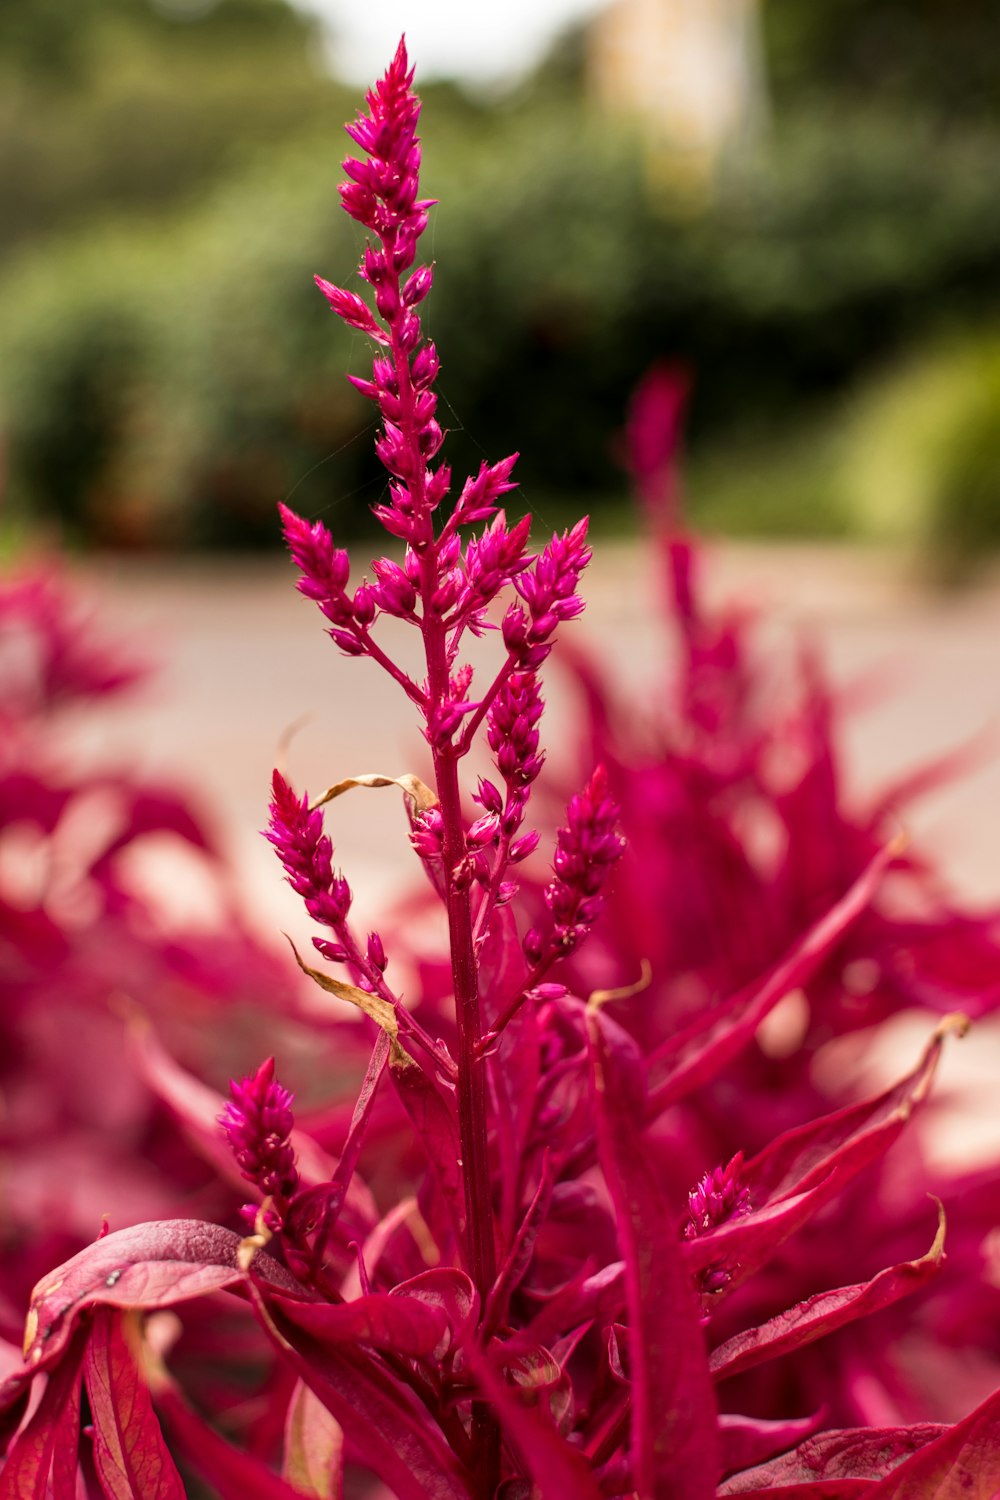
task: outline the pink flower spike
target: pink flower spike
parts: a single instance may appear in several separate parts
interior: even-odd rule
[[[273,773],[273,792],[270,810],[270,825],[264,835],[275,848],[292,889],[304,898],[306,909],[315,920],[335,929],[345,921],[351,902],[351,893],[346,881],[334,874],[332,866],[332,842],[323,832],[323,820],[321,811],[310,809],[308,795],[298,799],[279,771]]]
[[[565,825],[559,830],[553,864],[555,878],[545,890],[544,899],[555,923],[550,942],[556,952],[569,953],[587,936],[604,906],[603,890],[611,868],[624,851],[625,841],[618,828],[619,809],[607,794],[607,776],[603,767],[598,767],[587,786],[569,801]],[[525,939],[525,953],[533,963],[544,950],[535,931]]]
[[[303,575],[298,583],[299,592],[319,604],[325,615],[335,624],[346,624],[351,618],[351,608],[345,592],[350,570],[348,554],[344,550],[336,548],[326,527],[319,522],[310,523],[282,504],[278,504],[284,535],[291,556]]]
[[[274,1057],[268,1057],[253,1076],[231,1083],[231,1098],[219,1119],[226,1134],[235,1159],[246,1179],[257,1187],[261,1193],[274,1199],[279,1218],[282,1210],[298,1187],[298,1174],[295,1153],[290,1143],[294,1122],[291,1093],[275,1081],[274,1074]]]

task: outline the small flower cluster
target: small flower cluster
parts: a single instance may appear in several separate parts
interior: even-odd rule
[[[515,604],[508,609],[503,621],[503,638],[511,655],[521,670],[538,668],[552,649],[552,639],[558,622],[574,618],[582,612],[585,604],[577,592],[580,577],[592,554],[586,543],[588,520],[584,518],[570,530],[553,538],[540,555],[534,568],[519,579],[515,586],[528,609]]]
[[[299,1184],[295,1153],[289,1140],[294,1124],[292,1094],[275,1080],[275,1060],[270,1056],[260,1066],[255,1074],[231,1085],[231,1096],[220,1119],[234,1157],[246,1180],[252,1183],[270,1203],[265,1216],[267,1227],[273,1231],[280,1229]],[[242,1212],[252,1226],[258,1211],[256,1205],[247,1205]]]
[[[751,1211],[750,1190],[742,1181],[743,1153],[738,1151],[724,1166],[720,1166],[703,1175],[696,1187],[688,1195],[689,1218],[684,1227],[685,1238],[691,1239],[708,1232],[728,1220],[742,1217]]]
[[[323,831],[323,817],[320,809],[311,809],[307,795],[298,798],[280,773],[276,769],[273,774],[270,825],[265,835],[275,848],[292,889],[303,898],[308,912],[318,922],[336,930],[342,925],[350,909],[351,893],[347,881],[334,873],[332,841]]]
[[[607,775],[603,767],[598,767],[588,785],[569,801],[565,825],[559,829],[553,865],[555,879],[545,888],[544,899],[554,921],[548,935],[536,928],[529,930],[524,942],[525,955],[534,966],[542,962],[547,952],[569,954],[586,938],[604,907],[603,891],[612,867],[624,852],[625,842],[618,827],[619,808],[609,796]]]

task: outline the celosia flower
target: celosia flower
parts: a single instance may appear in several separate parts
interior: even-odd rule
[[[548,935],[532,928],[525,940],[525,952],[531,963],[537,965],[548,951],[555,955],[566,955],[572,952],[588,934],[604,907],[603,891],[611,868],[624,852],[625,842],[618,827],[619,808],[609,796],[607,775],[603,767],[598,767],[585,789],[573,797],[567,807],[565,825],[559,829],[553,864],[555,879],[545,888],[544,899],[552,918],[552,929]]]
[[[878,1168],[926,1098],[947,1035],[965,1030],[964,1017],[944,1020],[909,1073],[879,1094],[823,1111],[811,1079],[775,1105],[789,1120],[763,1110],[767,1065],[754,1038],[785,993],[807,990],[858,934],[890,856],[868,832],[858,869],[820,857],[803,863],[816,904],[755,968],[791,891],[743,906],[760,873],[730,828],[712,842],[712,867],[733,899],[730,920],[713,927],[734,946],[681,969],[657,965],[644,983],[617,992],[595,985],[588,1001],[542,975],[560,957],[565,980],[586,975],[577,952],[611,895],[610,875],[622,852],[615,759],[570,801],[540,905],[549,916],[525,936],[509,878],[525,797],[540,769],[538,669],[559,623],[580,613],[578,581],[589,554],[583,522],[530,559],[503,519],[463,547],[458,528],[493,511],[511,468],[482,472],[435,531],[449,475],[428,467],[441,442],[431,386],[437,368],[415,310],[431,286],[428,268],[411,269],[429,205],[418,198],[417,103],[403,46],[350,133],[369,158],[346,163],[345,208],[376,235],[361,264],[376,304],[324,283],[333,310],[380,345],[368,391],[384,419],[376,447],[394,479],[382,520],[407,551],[373,565],[374,580],[347,601],[345,569],[326,533],[286,515],[287,538],[312,596],[338,616],[333,639],[388,669],[420,709],[433,760],[433,790],[414,777],[356,776],[332,786],[325,802],[356,786],[398,785],[407,799],[412,838],[446,910],[451,1005],[429,1013],[448,1038],[432,1037],[386,982],[382,938],[356,939],[319,813],[276,776],[270,838],[309,911],[336,931],[327,953],[351,970],[351,983],[305,969],[325,993],[355,1006],[371,1023],[372,1053],[349,1121],[341,1121],[325,1179],[303,1188],[308,1135],[293,1161],[289,1099],[267,1063],[235,1092],[225,1125],[243,1171],[274,1197],[273,1243],[194,1222],[156,1223],[106,1236],[38,1285],[29,1316],[26,1362],[0,1390],[8,1431],[18,1426],[35,1373],[49,1376],[43,1398],[11,1444],[2,1482],[11,1493],[78,1493],[77,1463],[93,1463],[115,1497],[177,1496],[179,1483],[121,1325],[120,1309],[151,1311],[212,1291],[242,1296],[277,1367],[263,1452],[285,1432],[285,1482],[185,1406],[169,1376],[149,1361],[156,1397],[194,1467],[224,1496],[342,1488],[345,1434],[352,1461],[400,1500],[518,1500],[525,1496],[707,1500],[726,1494],[914,1499],[957,1485],[972,1500],[989,1500],[1000,1483],[1000,1393],[951,1428],[888,1421],[845,1433],[774,1410],[769,1421],[719,1402],[719,1389],[925,1287],[942,1267],[943,1227],[925,1254],[858,1275],[850,1236],[834,1241],[845,1274],[806,1298],[785,1298],[776,1314],[754,1322],[740,1294],[813,1222],[825,1233],[838,1199]],[[407,1163],[407,1195],[382,1212],[355,1175],[380,1093],[391,1091],[390,1118],[408,1121],[421,1156]],[[621,882],[630,904],[615,935],[624,954],[676,916],[662,903],[661,871],[691,852],[650,846],[650,816],[635,841],[648,860]],[[503,658],[484,693],[457,656],[463,631],[485,626],[494,591],[511,583],[519,596],[501,625]],[[416,685],[372,638],[380,610],[411,620],[422,634],[427,678]],[[479,780],[480,817],[465,817],[459,768],[483,723],[505,788]],[[671,766],[667,793],[722,776],[700,716],[684,766]],[[719,674],[724,656],[687,613],[688,674]],[[626,793],[646,814],[657,768]],[[94,1436],[80,1431],[80,1368],[84,1369]],[[704,1167],[727,1158],[712,1137],[743,1132],[726,1166]],[[340,1222],[353,1187],[354,1224]],[[718,722],[736,737],[736,713]],[[384,1167],[385,1134],[372,1163]]]
[[[276,1082],[274,1075],[274,1061],[273,1057],[265,1060],[255,1074],[231,1085],[231,1097],[220,1119],[235,1159],[246,1179],[271,1201],[267,1223],[272,1228],[279,1227],[298,1186],[298,1173],[294,1151],[289,1140],[294,1123],[291,1093]],[[252,1224],[257,1210],[254,1204],[245,1213]]]
[[[351,894],[347,882],[333,872],[331,839],[324,834],[322,811],[310,809],[308,796],[297,797],[279,772],[275,771],[273,777],[273,793],[270,811],[270,825],[265,835],[276,849],[290,885],[304,899],[307,911],[317,921],[335,929],[342,925],[350,908]]]

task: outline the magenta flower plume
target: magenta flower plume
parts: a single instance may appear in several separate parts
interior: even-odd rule
[[[424,264],[403,279],[414,263],[418,241],[427,225],[432,201],[418,199],[421,150],[416,131],[421,106],[411,87],[413,76],[402,40],[384,79],[365,97],[370,112],[346,128],[368,159],[348,158],[342,163],[349,180],[339,188],[346,212],[374,234],[379,243],[366,245],[359,275],[373,288],[377,317],[360,296],[317,277],[317,284],[337,316],[387,349],[389,355],[375,359],[371,379],[352,377],[352,384],[380,407],[384,425],[375,445],[379,457],[394,479],[390,505],[378,507],[376,514],[392,534],[425,546],[430,541],[429,516],[447,492],[450,477],[444,468],[431,475],[426,466],[440,448],[444,434],[435,417],[437,397],[432,388],[440,366],[432,344],[422,344],[418,307],[432,289],[433,268]]]
[[[681,723],[662,762],[624,763],[610,711],[593,729],[600,767],[569,802],[546,887],[522,893],[512,874],[538,842],[523,826],[543,763],[541,667],[560,624],[581,613],[580,576],[590,557],[585,520],[530,554],[526,519],[509,523],[498,502],[512,486],[513,458],[482,466],[443,515],[451,475],[432,466],[443,437],[435,412],[438,354],[422,337],[419,311],[433,271],[413,263],[430,204],[419,197],[418,105],[403,44],[350,132],[362,155],[345,162],[344,208],[371,233],[360,269],[369,297],[319,281],[333,311],[376,343],[371,376],[353,383],[381,412],[376,448],[391,478],[377,517],[398,544],[348,593],[350,561],[323,526],[282,511],[301,592],[318,604],[340,649],[383,667],[419,708],[432,770],[344,777],[314,807],[276,772],[267,835],[310,915],[332,932],[313,942],[347,977],[299,967],[356,1020],[328,1052],[324,1010],[312,1077],[330,1055],[335,1085],[349,1073],[351,1037],[367,1048],[361,1083],[293,1131],[292,1096],[275,1080],[273,1059],[237,1084],[223,1113],[166,1058],[156,1071],[169,1106],[218,1153],[220,1119],[240,1171],[265,1199],[264,1239],[184,1219],[107,1234],[37,1285],[28,1322],[25,1365],[0,1382],[0,1496],[92,1493],[96,1484],[123,1500],[175,1500],[182,1492],[154,1414],[154,1397],[206,1489],[229,1497],[383,1491],[404,1500],[561,1500],[870,1495],[871,1500],[1000,1495],[1000,1390],[953,1426],[906,1422],[899,1337],[885,1359],[849,1327],[931,1284],[943,1266],[945,1223],[897,1189],[920,1155],[886,1157],[927,1097],[946,1038],[968,1028],[964,1015],[945,1017],[909,1071],[872,1097],[828,1097],[811,1067],[832,1037],[877,1022],[894,1003],[883,987],[914,982],[915,926],[878,909],[880,879],[897,855],[879,842],[880,820],[845,822],[832,769],[825,698],[811,694],[794,739],[805,767],[801,785],[773,781],[768,750],[789,745],[759,732],[736,631],[708,628],[699,608],[689,546],[667,535],[675,607],[683,632]],[[358,787],[398,787],[406,801],[412,849],[431,881],[435,910],[397,969],[378,930],[356,935],[319,806]],[[153,1344],[163,1333],[134,1314],[229,1290],[256,1319],[254,1414],[243,1447],[231,1440],[247,1379],[189,1408],[179,1392],[185,1345],[145,1390],[122,1323]],[[661,377],[648,388],[632,425],[636,475],[650,494],[671,474],[684,388]],[[996,1200],[996,1172],[982,1178],[952,1265],[980,1292]],[[773,1056],[760,1027],[787,996],[806,995],[806,1044]],[[951,919],[922,927],[926,964],[917,977],[939,1003],[955,933]],[[389,657],[377,638],[381,615],[407,622],[424,650],[419,682]],[[980,946],[961,985],[986,1009],[997,1006],[996,966]],[[466,631],[492,643],[496,657],[484,690],[462,650]],[[817,1390],[810,1344],[828,1334],[843,1373]],[[941,1304],[950,1339],[958,1316],[997,1331],[978,1298]],[[225,1326],[211,1354],[246,1360],[249,1320]],[[459,772],[482,731],[496,770],[464,786]],[[614,921],[594,964],[580,948],[609,900]],[[623,848],[620,802],[634,853],[611,886]],[[878,1425],[826,1431],[833,1413]],[[910,1210],[888,1227],[885,1202]],[[447,963],[430,949],[446,929]]]
[[[247,1181],[251,1182],[264,1196],[272,1199],[278,1219],[299,1187],[295,1153],[289,1139],[295,1123],[291,1105],[294,1096],[276,1081],[274,1057],[268,1057],[256,1072],[239,1083],[231,1081],[231,1096],[220,1119],[235,1159]]]
[[[568,803],[565,825],[559,829],[553,864],[555,879],[545,888],[544,899],[553,919],[553,929],[547,938],[534,928],[526,936],[524,945],[527,958],[536,965],[548,950],[558,955],[571,953],[588,935],[604,906],[604,890],[611,868],[624,852],[625,841],[618,827],[619,807],[608,795],[607,773],[603,767],[598,767],[587,786]]]
[[[351,893],[347,882],[332,870],[332,841],[324,834],[322,812],[310,809],[308,795],[299,798],[276,769],[273,774],[273,793],[270,808],[270,824],[265,836],[277,852],[293,890],[304,898],[306,909],[316,921],[333,928],[341,927],[350,909]]]
[[[557,624],[582,614],[585,604],[577,591],[582,573],[593,553],[586,544],[588,520],[584,518],[561,536],[555,535],[529,570],[515,580],[515,587],[527,606],[527,612],[520,605],[512,605],[503,620],[503,638],[509,650],[520,668],[537,668],[548,656]]]

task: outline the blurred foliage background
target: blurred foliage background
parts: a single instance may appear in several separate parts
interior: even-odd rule
[[[440,201],[430,239],[441,270],[427,315],[441,354],[451,459],[459,469],[519,448],[525,498],[548,519],[584,502],[613,524],[625,524],[618,435],[629,391],[650,361],[666,358],[688,366],[695,382],[688,450],[691,505],[702,525],[741,532],[876,536],[917,544],[951,569],[1000,539],[1000,7],[981,0],[761,0],[768,124],[701,203],[669,191],[631,126],[596,110],[586,88],[583,33],[565,37],[535,75],[504,96],[474,99],[450,84],[423,84],[426,190]],[[76,0],[71,26],[62,0],[24,0],[0,9],[0,421],[6,535],[47,532],[72,545],[253,548],[276,541],[275,502],[286,497],[349,536],[381,489],[368,406],[343,380],[344,368],[363,371],[368,351],[327,314],[311,278],[350,279],[361,241],[337,205],[338,166],[360,92],[330,78],[316,24],[279,0]]]

